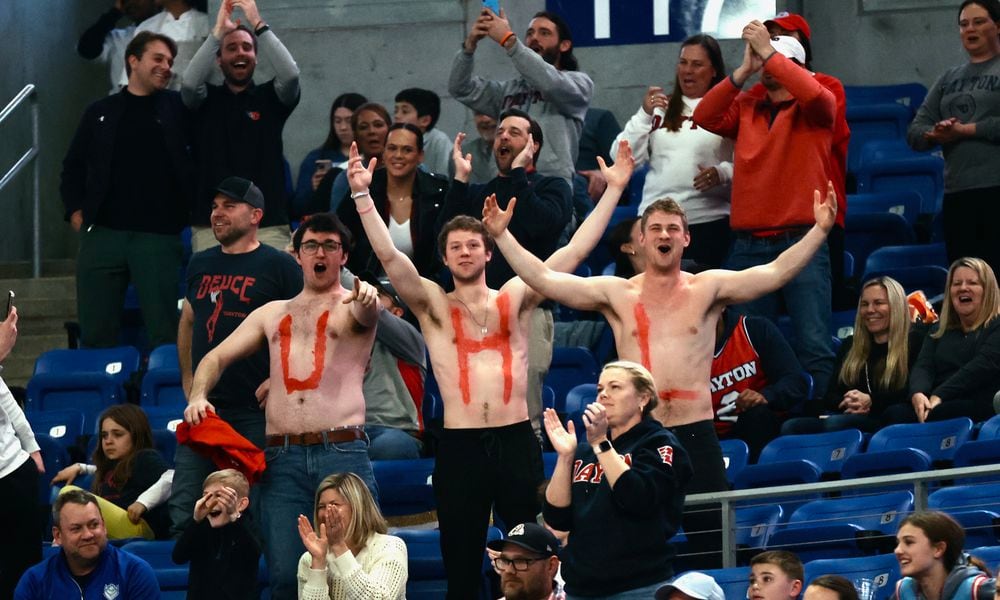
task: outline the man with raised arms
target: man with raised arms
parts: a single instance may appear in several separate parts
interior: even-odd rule
[[[455,283],[455,290],[448,294],[434,282],[421,278],[409,258],[396,249],[367,192],[376,161],[365,165],[352,144],[347,176],[366,234],[394,287],[420,321],[444,404],[444,428],[438,449],[433,480],[441,533],[442,554],[448,579],[448,598],[463,599],[477,597],[487,527],[492,506],[505,524],[534,521],[538,511],[538,488],[543,476],[540,448],[529,423],[526,396],[527,353],[531,312],[543,299],[516,277],[497,290],[490,289],[485,282],[485,267],[491,257],[492,241],[479,220],[468,216],[457,216],[442,227],[438,247]],[[600,163],[609,185],[597,206],[575,235],[572,244],[555,252],[544,264],[557,271],[573,271],[599,240],[630,177],[634,162],[626,143],[621,144],[613,168]],[[534,146],[530,138],[522,152],[533,152]]]
[[[714,428],[710,388],[710,375],[717,321],[726,305],[742,303],[779,289],[800,271],[824,242],[836,216],[836,196],[830,183],[825,201],[817,189],[814,193],[815,224],[801,240],[770,263],[740,271],[710,270],[694,275],[680,270],[683,249],[691,242],[684,211],[671,199],[651,203],[642,216],[639,242],[646,259],[646,271],[626,280],[616,277],[580,277],[555,271],[523,249],[506,228],[516,204],[512,201],[505,212],[493,200],[484,207],[484,223],[511,266],[529,286],[546,297],[576,309],[602,312],[613,329],[619,358],[641,362],[655,375],[661,401],[652,414],[675,434],[691,455],[695,474],[686,494],[728,489],[721,451]],[[692,532],[712,529],[712,518],[703,512],[685,514],[685,530],[696,549],[709,551],[718,549],[712,538],[692,536]]]
[[[227,366],[252,354],[267,342],[270,356],[270,386],[265,407],[267,467],[260,482],[262,524],[273,598],[295,598],[297,561],[302,546],[295,527],[299,514],[311,514],[313,496],[320,481],[330,473],[350,471],[360,476],[377,497],[364,431],[365,411],[362,382],[373,344],[379,304],[375,287],[356,279],[353,292],[342,287],[339,274],[347,259],[352,235],[333,214],[319,214],[306,221],[293,236],[293,251],[303,271],[304,291],[289,300],[273,301],[250,313],[239,327],[201,360],[195,373],[185,419],[196,426],[213,407],[206,398]]]

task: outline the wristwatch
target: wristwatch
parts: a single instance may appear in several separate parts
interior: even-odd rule
[[[601,454],[605,452],[609,451],[613,449],[613,447],[610,441],[605,439],[598,444],[594,454]]]

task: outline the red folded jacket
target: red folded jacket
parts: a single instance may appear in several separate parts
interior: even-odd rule
[[[206,416],[198,426],[192,426],[185,422],[179,423],[176,430],[178,443],[186,444],[196,452],[211,459],[221,469],[232,468],[242,472],[252,486],[259,479],[266,466],[264,452],[236,431],[225,421],[213,412],[207,411]]]

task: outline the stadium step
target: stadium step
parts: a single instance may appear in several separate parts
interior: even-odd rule
[[[74,273],[74,261],[54,260],[43,262],[43,277],[37,279],[31,278],[31,268],[29,263],[0,263],[0,314],[5,310],[7,290],[12,290],[16,293],[15,302],[19,315],[17,343],[12,353],[4,362],[3,378],[8,385],[25,386],[32,373],[35,361],[40,354],[48,350],[67,347],[68,340],[63,322],[76,320],[76,289]]]

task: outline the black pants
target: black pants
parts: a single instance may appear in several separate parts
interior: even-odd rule
[[[996,274],[1000,268],[1000,245],[996,238],[996,225],[1000,217],[1000,186],[968,190],[945,194],[942,211],[945,242],[949,263],[961,257],[976,257],[984,259],[991,266]]]
[[[6,506],[4,513],[7,517],[6,538],[0,546],[0,598],[12,598],[15,587],[24,571],[42,560],[42,530],[40,522],[38,472],[34,461],[30,458],[13,472],[0,479],[0,498],[3,498]]]
[[[712,421],[708,420],[669,428],[687,451],[692,465],[693,475],[685,490],[685,495],[729,490],[722,451]],[[682,524],[688,540],[688,550],[694,554],[685,564],[692,569],[701,570],[721,567],[721,512],[718,504],[705,504],[685,509]]]
[[[540,447],[529,421],[503,427],[467,429],[444,429],[438,446],[433,482],[441,535],[441,550],[448,581],[448,599],[464,600],[478,598],[482,580],[482,569],[487,529],[492,508],[508,529],[525,522],[535,522],[540,508],[539,496],[543,473]]]
[[[749,450],[749,458],[751,463],[756,463],[764,447],[779,435],[781,424],[781,417],[765,404],[759,404],[740,413],[730,432],[728,437],[742,440],[747,443]]]

